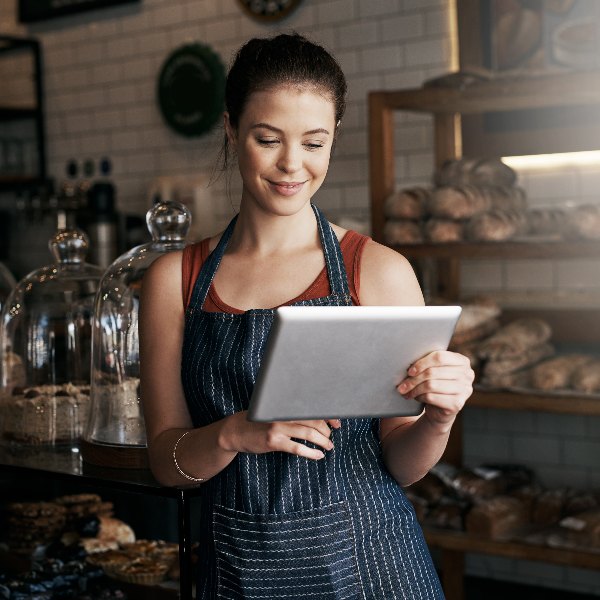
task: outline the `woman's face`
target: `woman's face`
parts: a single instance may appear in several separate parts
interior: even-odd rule
[[[263,209],[276,214],[287,215],[295,213],[308,202],[320,187],[327,173],[335,130],[335,112],[332,100],[317,91],[293,86],[281,86],[269,90],[253,92],[250,97],[240,118],[237,132],[232,129],[226,114],[225,123],[229,140],[237,151],[239,168],[243,182],[242,201],[255,203]]]

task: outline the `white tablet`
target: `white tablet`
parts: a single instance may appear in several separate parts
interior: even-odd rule
[[[376,307],[372,306],[290,306],[277,308],[250,403],[248,419],[255,421],[419,415],[424,407],[419,401],[402,397],[395,387],[407,376],[407,370],[414,361],[432,351],[447,349],[461,311],[461,306]]]

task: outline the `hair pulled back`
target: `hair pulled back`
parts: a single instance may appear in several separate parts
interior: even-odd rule
[[[257,91],[263,91],[281,85],[308,87],[331,98],[334,105],[336,123],[339,124],[345,111],[347,86],[344,74],[339,65],[330,53],[321,46],[296,33],[280,34],[271,38],[253,38],[243,45],[238,51],[227,76],[225,91],[225,106],[228,113],[230,123],[234,129],[238,128],[240,119],[251,94]],[[227,169],[228,159],[228,143],[226,135],[222,151],[223,169]]]

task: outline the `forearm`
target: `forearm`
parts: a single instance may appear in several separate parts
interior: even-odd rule
[[[431,421],[424,412],[420,418],[413,422],[397,428],[389,433],[382,441],[383,456],[385,464],[392,475],[400,485],[407,486],[421,479],[440,459],[446,447],[454,419],[444,425]]]
[[[207,426],[194,429],[169,429],[158,435],[149,445],[149,454],[152,471],[157,481],[166,486],[188,486],[196,483],[182,476],[176,466],[173,454],[177,443],[176,456],[177,464],[182,471],[192,477],[207,480],[215,476],[229,465],[236,456],[237,452],[226,448],[227,443],[225,439],[227,426],[227,417]],[[186,431],[190,432],[182,438]]]

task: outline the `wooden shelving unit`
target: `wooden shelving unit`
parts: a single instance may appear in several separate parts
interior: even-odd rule
[[[369,94],[370,158],[370,178],[372,237],[383,244],[384,210],[385,199],[396,189],[394,146],[394,116],[399,110],[431,114],[433,118],[435,163],[439,167],[446,159],[460,158],[462,154],[461,123],[462,115],[552,107],[600,106],[600,72],[565,73],[525,78],[502,78],[478,82],[458,88],[432,87],[398,91],[374,91]],[[434,261],[437,287],[432,293],[452,300],[460,298],[460,261],[466,259],[553,259],[600,258],[600,241],[556,241],[527,239],[496,243],[462,243],[401,245],[392,247],[410,259]],[[567,550],[514,542],[497,541],[473,537],[461,532],[426,530],[425,535],[430,546],[440,550],[444,591],[448,600],[464,599],[463,577],[465,553],[478,553],[544,562],[581,568],[600,569],[600,553]],[[472,407],[518,411],[541,411],[558,414],[600,415],[600,398],[575,395],[553,395],[536,393],[476,390],[468,402],[466,410]],[[600,307],[571,310],[554,307],[539,310],[530,308],[520,309],[512,307],[509,312],[511,317],[527,314],[536,314],[551,321],[556,339],[595,345],[596,349],[600,341]],[[462,425],[460,417],[455,423],[444,459],[459,465],[462,459]]]

